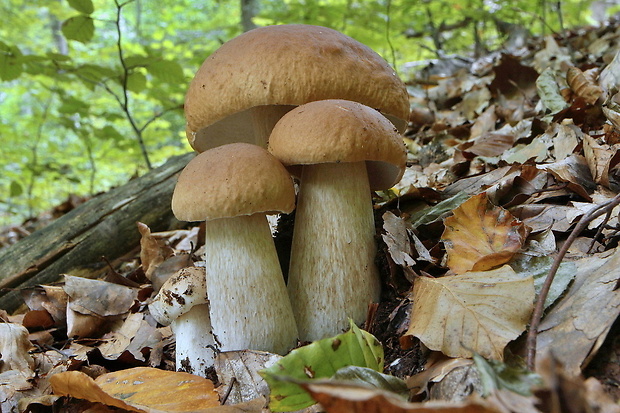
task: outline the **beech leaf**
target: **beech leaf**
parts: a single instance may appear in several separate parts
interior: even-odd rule
[[[455,273],[460,274],[470,270],[481,271],[490,269],[506,263],[520,250],[529,232],[528,228],[503,208],[495,206],[488,201],[485,192],[472,197],[453,211],[453,216],[444,219],[445,228],[442,238],[446,248],[447,258],[447,266]]]
[[[358,328],[352,321],[351,330],[337,336],[316,341],[308,345],[294,350],[270,367],[259,372],[265,379],[270,386],[270,397],[269,408],[274,411],[295,411],[313,405],[315,401],[296,383],[300,380],[327,378],[332,377],[341,367],[352,366],[366,367],[378,371],[383,371],[383,348],[376,338],[369,333]]]
[[[472,357],[473,351],[489,359],[502,360],[504,347],[523,332],[529,319],[535,296],[533,277],[523,278],[506,265],[496,270],[481,272],[472,272],[457,276],[447,276],[439,278],[418,277],[415,281],[412,294],[413,305],[411,321],[406,335],[417,336],[429,349],[443,352],[448,357]]]
[[[71,371],[55,374],[49,379],[55,394],[83,399],[131,411],[144,412],[166,411],[171,412],[195,412],[220,405],[219,397],[211,381],[201,377],[182,372],[173,372],[154,368],[138,367],[100,375],[94,380],[82,372]]]

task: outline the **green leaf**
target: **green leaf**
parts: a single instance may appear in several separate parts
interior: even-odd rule
[[[530,396],[532,387],[542,384],[542,380],[539,375],[531,372],[524,367],[512,367],[498,361],[491,360],[487,360],[478,354],[474,353],[473,358],[480,377],[483,388],[483,396],[486,397],[495,390],[504,389],[526,396]]]
[[[127,89],[133,92],[138,93],[142,91],[146,88],[147,82],[146,76],[140,72],[134,72],[130,73],[127,79]]]
[[[555,72],[549,68],[542,72],[536,81],[536,84],[540,98],[546,108],[550,110],[551,114],[555,114],[568,107],[568,103],[565,101],[560,92],[560,88],[556,80]]]
[[[21,75],[23,68],[21,57],[22,57],[21,51],[15,46],[10,46],[3,42],[0,42],[0,79],[7,81],[17,79]]]
[[[381,373],[375,370],[366,367],[352,366],[348,366],[340,369],[332,376],[332,379],[342,381],[354,382],[368,385],[394,393],[406,399],[409,395],[409,390],[405,381],[397,377]]]
[[[156,78],[163,82],[172,84],[184,82],[185,78],[184,77],[183,70],[180,64],[175,61],[162,60],[151,64],[147,66],[147,70]]]
[[[94,37],[94,23],[91,17],[84,15],[78,15],[70,18],[63,22],[61,30],[65,37],[70,40],[75,40],[82,43],[87,43]]]
[[[461,192],[454,196],[441,202],[436,205],[412,214],[409,220],[412,224],[414,228],[437,221],[444,214],[455,209],[468,199],[471,197],[467,193]]]
[[[69,5],[74,9],[82,13],[87,14],[92,14],[94,11],[94,7],[92,1],[93,0],[68,0]]]
[[[71,96],[69,96],[62,99],[62,103],[58,110],[60,113],[71,114],[79,113],[81,115],[86,115],[89,110],[89,105],[85,102],[79,99],[75,98]]]
[[[352,366],[366,367],[378,371],[383,371],[383,348],[377,339],[369,333],[358,328],[352,321],[351,329],[344,334],[314,342],[306,346],[294,350],[270,368],[259,371],[260,376],[264,377],[270,388],[270,397],[269,408],[274,411],[294,411],[310,406],[315,403],[308,393],[297,384],[286,380],[286,378],[305,380],[332,377],[341,367]]]
[[[126,67],[130,69],[136,67],[144,67],[152,63],[155,59],[152,58],[147,56],[141,55],[132,55],[124,58],[124,62]]]
[[[12,197],[16,197],[22,194],[23,193],[23,189],[22,185],[18,182],[13,180],[10,184],[9,196]]]
[[[99,82],[116,76],[117,74],[115,71],[107,67],[97,65],[93,64],[86,64],[77,68],[75,73],[87,78],[89,80],[93,82]]]
[[[117,142],[122,140],[125,138],[117,129],[110,125],[107,125],[101,129],[95,129],[95,135],[98,139],[105,140],[113,140]]]

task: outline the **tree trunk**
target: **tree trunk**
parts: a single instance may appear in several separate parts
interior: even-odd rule
[[[172,159],[162,166],[151,171],[143,176],[98,196],[79,206],[48,226],[34,233],[15,244],[0,251],[0,308],[12,312],[23,303],[18,289],[56,282],[61,274],[85,276],[106,264],[100,258],[105,257],[112,260],[126,254],[139,245],[140,236],[136,226],[137,221],[145,223],[154,231],[165,230],[179,222],[174,219],[170,206],[172,194],[179,172],[195,154],[186,154]]]
[[[252,19],[256,16],[258,8],[258,0],[240,0],[241,12],[241,22],[242,28],[244,32],[251,30],[257,27],[254,23]]]

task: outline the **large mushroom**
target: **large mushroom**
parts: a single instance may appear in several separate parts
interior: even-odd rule
[[[288,283],[288,288],[301,340],[314,341],[337,333],[348,326],[348,317],[361,324],[365,319],[369,303],[379,300],[380,284],[374,260],[376,255],[375,232],[371,190],[389,188],[400,180],[405,169],[406,153],[402,138],[391,123],[377,111],[359,103],[342,100],[324,100],[302,105],[287,113],[275,126],[269,139],[269,151],[286,165],[303,165],[295,220]]]
[[[204,269],[196,267],[188,267],[180,270],[166,280],[149,306],[150,313],[157,322],[163,325],[170,325],[176,339],[176,370],[199,375],[205,377],[208,369],[214,365],[216,345],[212,335]]]
[[[205,257],[207,280],[207,294],[209,299],[213,331],[222,351],[250,349],[284,354],[297,343],[297,330],[266,214],[281,212],[289,213],[294,209],[295,197],[292,179],[282,164],[264,149],[247,143],[236,143],[217,147],[202,153],[190,161],[180,175],[173,194],[172,207],[175,216],[181,220],[190,221],[206,220]]]
[[[408,96],[405,86],[385,60],[367,46],[333,29],[309,25],[279,25],[258,28],[247,32],[227,42],[204,61],[191,82],[185,101],[186,129],[189,144],[199,152],[230,142],[246,142],[265,147],[270,131],[279,118],[294,107],[312,101],[327,99],[345,99],[359,102],[378,110],[390,119],[402,133],[405,129],[409,112]]]

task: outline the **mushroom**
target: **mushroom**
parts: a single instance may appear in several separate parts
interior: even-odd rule
[[[149,305],[149,312],[157,322],[165,326],[170,325],[176,340],[176,370],[199,375],[205,377],[208,368],[214,366],[215,354],[215,342],[212,335],[204,269],[196,267],[187,267],[178,271],[166,280],[157,294]]]
[[[249,349],[267,351],[282,354],[297,344],[297,330],[266,214],[293,211],[295,199],[293,181],[284,166],[263,148],[245,143],[236,143],[221,146],[204,152],[192,159],[181,173],[173,194],[172,209],[178,219],[188,221],[205,220],[205,257],[209,303],[213,331],[222,351]]]
[[[312,101],[336,98],[356,101],[380,110],[386,116],[404,133],[409,113],[408,95],[405,86],[385,60],[365,45],[333,29],[309,25],[278,25],[258,28],[247,32],[227,42],[206,59],[191,82],[185,101],[186,131],[190,145],[199,152],[227,143],[236,142],[252,143],[265,147],[270,132],[277,120],[294,107]]]
[[[359,103],[342,100],[324,100],[302,105],[286,114],[275,126],[269,138],[269,151],[286,165],[303,165],[294,227],[288,283],[288,289],[301,340],[313,341],[336,334],[347,327],[349,317],[359,324],[365,320],[368,304],[379,300],[380,284],[374,260],[376,255],[375,232],[371,190],[389,188],[400,180],[405,169],[406,153],[402,138],[391,123],[377,111]]]

